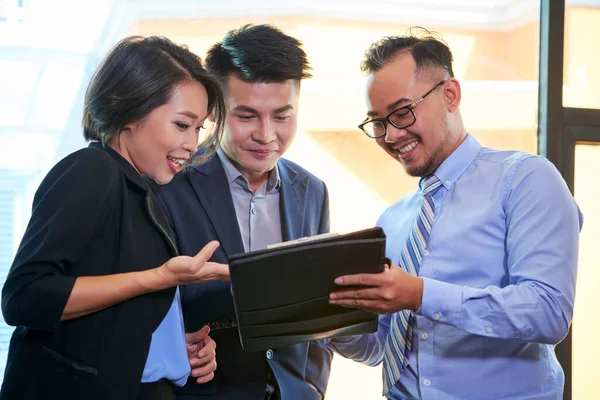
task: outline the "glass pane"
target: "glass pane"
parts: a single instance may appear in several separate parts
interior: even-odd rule
[[[0,0],[0,287],[3,283],[30,217],[34,194],[42,178],[56,161],[72,149],[77,149],[85,145],[81,132],[82,101],[87,83],[85,80],[99,61],[102,41],[115,36],[110,30],[120,31],[120,18],[115,18],[119,10],[126,7],[113,7],[114,0],[95,2],[83,2],[76,0]],[[0,384],[3,379],[9,341],[13,328],[7,325],[0,315]]]
[[[2,187],[2,170],[0,170],[0,262],[0,281],[4,282],[9,267],[12,261],[13,253],[12,249],[13,237],[13,232],[12,227],[15,218],[13,210],[14,210],[15,195],[14,191]],[[3,374],[8,352],[9,342],[13,329],[5,324],[3,320],[0,320],[0,370]]]
[[[570,107],[596,109],[600,108],[600,98],[597,94],[600,90],[600,70],[598,66],[600,62],[600,53],[597,49],[597,38],[600,34],[600,5],[596,2],[584,2],[589,5],[584,6],[573,4],[567,4],[565,11],[565,20],[564,69],[563,106]]]
[[[573,400],[600,399],[600,383],[597,364],[600,359],[600,320],[598,316],[598,308],[600,304],[600,295],[598,289],[600,278],[599,259],[597,250],[600,233],[600,187],[592,182],[597,182],[597,173],[600,169],[600,144],[577,144],[575,151],[575,197],[584,215],[584,222],[580,238],[580,245],[575,310],[573,323],[572,340],[573,384],[572,388]]]
[[[36,80],[40,70],[39,66],[32,62],[28,62],[9,60],[0,60],[0,86],[2,89],[0,95],[0,126],[20,127],[25,125],[26,116],[29,109],[28,104],[36,88]]]

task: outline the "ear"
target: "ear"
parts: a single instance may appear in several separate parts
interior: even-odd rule
[[[126,134],[131,134],[135,132],[137,130],[138,122],[134,122],[132,123],[128,123],[123,126],[120,133],[121,135]]]
[[[460,84],[456,78],[451,77],[447,81],[442,87],[447,110],[452,113],[457,111],[459,108],[461,100],[461,89]]]

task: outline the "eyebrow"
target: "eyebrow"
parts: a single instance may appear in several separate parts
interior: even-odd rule
[[[198,116],[194,113],[190,111],[182,111],[177,113],[179,115],[183,115],[188,117],[192,119],[198,119]]]
[[[257,110],[254,109],[250,107],[243,105],[238,105],[231,110],[234,111],[240,111],[252,113],[257,114]]]
[[[258,111],[253,108],[244,105],[240,105],[235,107],[232,111],[238,111],[247,112],[255,114],[258,114]],[[292,105],[288,104],[273,111],[274,114],[278,114],[282,113],[291,109],[293,109]]]
[[[289,110],[293,109],[293,106],[289,104],[288,105],[281,107],[275,110],[274,111],[275,114],[279,114]]]
[[[397,100],[386,107],[386,108],[389,112],[393,111],[399,107],[402,103],[409,101],[411,101],[412,100],[404,97]],[[368,111],[367,114],[368,117],[374,117],[378,115],[378,113],[374,111]]]

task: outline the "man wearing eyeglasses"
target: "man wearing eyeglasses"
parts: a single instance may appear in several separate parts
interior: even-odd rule
[[[483,147],[464,127],[460,113],[461,87],[452,70],[452,53],[445,43],[428,32],[418,36],[387,37],[371,46],[361,67],[368,75],[368,117],[358,126],[412,176],[420,177],[419,188],[405,196],[386,210],[377,223],[387,234],[386,256],[393,261],[382,273],[344,276],[335,281],[344,288],[330,295],[330,303],[359,308],[382,314],[375,334],[331,340],[328,345],[344,356],[371,365],[383,364],[384,395],[390,399],[562,399],[564,375],[553,348],[567,335],[573,313],[579,231],[582,223],[582,216],[564,181],[551,163],[542,157],[517,151],[499,151]]]

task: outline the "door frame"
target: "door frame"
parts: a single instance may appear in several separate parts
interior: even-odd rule
[[[541,0],[540,9],[540,56],[538,122],[538,153],[548,158],[558,169],[570,190],[574,195],[575,153],[575,147],[578,142],[600,142],[600,110],[563,107],[563,89],[565,26],[565,0]],[[564,400],[572,400],[572,331],[577,326],[572,326],[568,335],[556,348],[556,353],[565,373]]]

